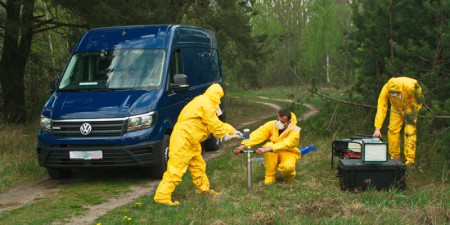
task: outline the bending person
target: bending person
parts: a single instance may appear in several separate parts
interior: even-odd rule
[[[375,129],[373,137],[381,137],[380,129],[381,129],[387,113],[388,104],[390,101],[390,120],[388,128],[388,150],[392,159],[399,159],[400,155],[400,133],[404,123],[404,156],[406,161],[405,164],[410,166],[414,164],[416,152],[416,126],[418,114],[423,102],[423,97],[422,90],[417,81],[414,79],[406,77],[399,77],[395,78],[391,78],[383,87],[378,99],[378,105],[374,123]]]
[[[169,146],[169,158],[166,171],[155,193],[154,200],[157,203],[169,205],[176,205],[181,204],[177,201],[173,202],[171,198],[172,193],[182,180],[183,176],[188,169],[192,177],[193,182],[197,189],[197,193],[219,194],[210,188],[210,184],[206,174],[206,164],[201,155],[202,152],[201,141],[205,140],[211,133],[218,138],[223,138],[224,141],[231,139],[232,135],[242,137],[242,134],[230,125],[221,121],[216,113],[220,111],[219,105],[221,98],[224,94],[222,87],[218,84],[213,84],[202,95],[198,96],[191,101],[184,107],[179,116],[177,122],[171,135]]]

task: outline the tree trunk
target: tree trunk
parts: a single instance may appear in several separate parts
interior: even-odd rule
[[[26,121],[24,87],[24,76],[26,63],[31,49],[31,43],[33,35],[32,19],[34,6],[34,0],[28,0],[19,1],[15,0],[8,0],[6,7],[7,19],[5,25],[5,35],[3,45],[3,50],[0,65],[0,82],[2,86],[4,106],[3,104],[4,122],[7,123],[21,123]]]
[[[389,37],[390,53],[390,57],[391,63],[394,59],[394,45],[393,28],[393,21],[392,23],[393,17],[393,9],[392,0],[391,0],[389,6]]]

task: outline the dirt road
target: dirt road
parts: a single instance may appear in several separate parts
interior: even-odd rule
[[[53,180],[49,178],[44,178],[27,185],[14,188],[0,194],[0,215],[6,212],[26,205],[43,198],[58,194],[60,189],[83,181],[84,174],[74,174],[74,178],[66,180]],[[53,223],[54,224],[90,224],[94,223],[95,219],[105,214],[115,208],[128,204],[141,197],[147,194],[152,194],[161,180],[157,179],[148,178],[148,180],[142,184],[130,186],[130,192],[111,199],[101,204],[84,207],[88,209],[84,216],[77,215],[67,220]],[[217,151],[213,152],[204,152],[203,157],[207,162],[223,154],[228,147],[236,146],[237,142],[232,141],[225,143],[223,147]],[[312,105],[306,104],[302,104],[311,110],[301,115],[298,120],[305,120],[319,112]],[[275,116],[272,114],[268,115],[262,115],[254,120],[240,124],[235,128],[240,129],[254,123]],[[252,101],[259,104],[264,104],[273,108],[276,112],[281,106],[263,101]],[[264,100],[286,101],[296,103],[290,100],[278,99],[270,99],[262,97],[258,97]],[[87,173],[82,171],[80,173]]]

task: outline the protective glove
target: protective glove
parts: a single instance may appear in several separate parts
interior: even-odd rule
[[[231,139],[232,138],[229,134],[225,134],[225,135],[222,139],[222,141],[227,141]]]
[[[237,130],[233,132],[233,135],[237,135],[240,139],[243,139],[243,134],[239,131]]]

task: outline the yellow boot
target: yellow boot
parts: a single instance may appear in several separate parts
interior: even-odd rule
[[[405,166],[413,167],[415,163],[416,162],[410,161],[406,161],[405,164]]]
[[[265,176],[264,183],[265,185],[269,185],[274,183],[275,181],[275,176]]]

